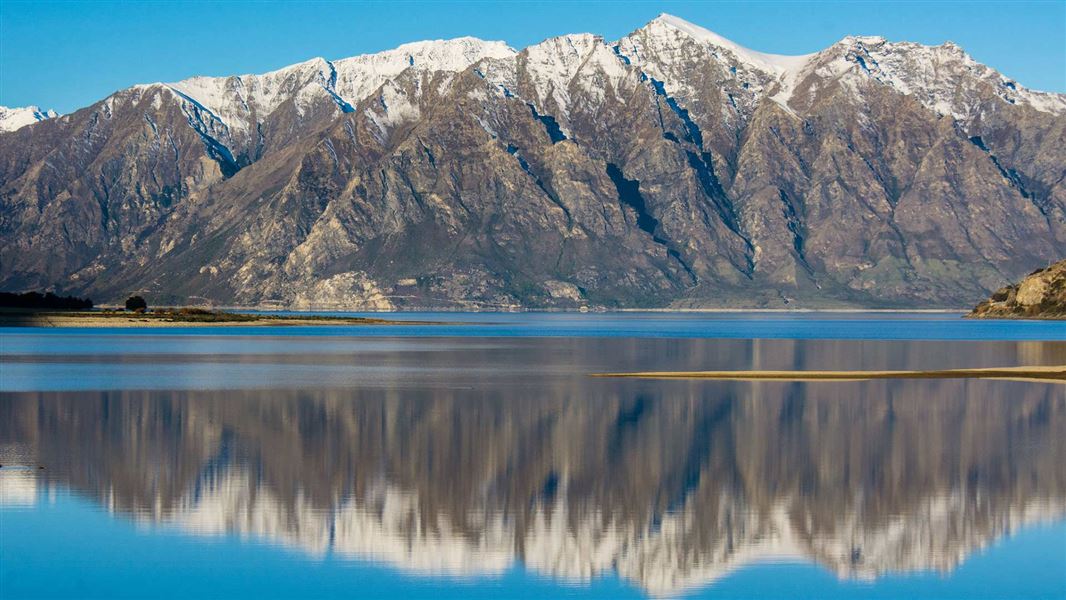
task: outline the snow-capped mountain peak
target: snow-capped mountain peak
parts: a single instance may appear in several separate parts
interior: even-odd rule
[[[515,50],[502,41],[487,41],[472,37],[461,37],[445,40],[427,40],[403,44],[393,49],[377,53],[360,55],[336,61],[338,67],[364,66],[372,65],[381,70],[390,70],[397,73],[410,66],[430,70],[460,71],[482,58],[506,58],[517,54]]]
[[[884,44],[887,40],[882,36],[852,35],[845,36],[839,43],[846,45],[856,44],[877,45]]]
[[[505,78],[499,78],[498,73],[489,77],[502,89],[512,85],[510,81],[519,77],[521,72],[528,81],[528,85],[522,86],[523,96],[540,110],[549,111],[562,122],[568,121],[573,92],[579,89],[588,94],[585,103],[600,101],[606,88],[613,88],[630,73],[625,64],[600,35],[581,33],[550,38],[523,50],[517,63],[511,65],[510,74]]]
[[[708,84],[727,90],[731,106],[726,113],[741,112],[749,116],[761,99],[767,98],[788,109],[788,101],[796,80],[816,54],[797,55],[793,56],[764,53],[749,49],[709,30],[672,15],[662,14],[643,27],[624,37],[615,45],[616,51],[628,62],[637,66],[651,78],[660,82],[663,90],[684,100],[698,95],[700,88]],[[724,118],[737,118],[735,114]]]
[[[59,116],[57,112],[53,110],[42,110],[40,107],[31,105],[26,107],[20,107],[12,108],[0,106],[0,131],[14,131],[28,125],[47,119]]]
[[[694,24],[675,16],[663,13],[647,25],[651,30],[669,28],[685,34],[703,44],[727,50],[733,54],[738,60],[772,74],[780,75],[801,69],[814,54],[798,55],[782,55],[759,52],[744,47],[707,29]]]
[[[835,78],[852,88],[859,82],[873,80],[887,86],[904,95],[911,96],[931,110],[964,122],[974,118],[979,103],[977,99],[989,91],[1007,104],[1028,106],[1041,112],[1060,114],[1066,113],[1066,95],[1029,90],[993,69],[978,62],[952,41],[933,46],[910,42],[891,42],[880,36],[848,36],[817,55],[804,71]]]
[[[635,71],[630,64],[683,103],[708,84],[727,89],[730,105],[725,108],[725,118],[747,118],[764,99],[775,102],[790,112],[802,111],[812,90],[823,89],[833,80],[854,93],[872,80],[914,98],[932,110],[965,121],[974,117],[975,97],[991,90],[1006,103],[1023,105],[1054,114],[1066,113],[1066,95],[1032,92],[975,61],[956,45],[927,46],[906,42],[890,42],[881,36],[850,35],[820,52],[800,55],[779,55],[749,49],[692,22],[664,13],[633,33],[610,45],[595,34],[572,34],[549,39],[518,52],[502,41],[487,41],[471,37],[411,42],[386,51],[335,60],[316,58],[262,74],[225,77],[194,77],[165,86],[178,95],[193,126],[228,145],[227,137],[247,138],[255,136],[256,126],[289,102],[300,119],[310,108],[334,105],[337,112],[350,112],[361,101],[406,70],[459,72],[480,62],[479,73],[488,77],[505,95],[517,91],[516,59],[530,80],[521,95],[565,123],[569,108],[570,84],[577,78],[578,87],[612,85]],[[710,80],[696,73],[708,67],[717,72]],[[794,101],[798,89],[807,95]]]
[[[264,118],[288,100],[293,98],[297,111],[301,111],[314,98],[329,98],[343,113],[408,68],[430,71],[460,71],[484,58],[509,58],[517,52],[502,41],[484,41],[470,36],[446,40],[432,40],[407,43],[390,50],[331,61],[323,58],[316,58],[266,73],[224,77],[195,77],[166,85],[184,100],[203,110],[208,111],[230,129],[236,131],[253,131],[255,122]]]

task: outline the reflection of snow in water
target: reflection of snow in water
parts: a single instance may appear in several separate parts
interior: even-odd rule
[[[476,514],[477,531],[463,531],[446,515],[422,515],[417,496],[389,485],[378,486],[363,499],[345,499],[333,510],[316,509],[301,494],[288,504],[266,487],[254,485],[251,475],[235,469],[203,481],[198,494],[186,496],[175,510],[154,514],[154,520],[171,523],[198,535],[236,534],[299,549],[314,556],[334,555],[386,564],[412,574],[456,577],[498,575],[520,559],[528,570],[560,579],[584,583],[601,574],[614,572],[654,595],[669,595],[707,585],[748,564],[772,561],[819,561],[843,578],[872,579],[888,572],[949,571],[961,563],[969,554],[1026,525],[1057,520],[1066,515],[1066,500],[1037,499],[996,511],[987,506],[976,507],[958,492],[930,498],[917,513],[893,516],[888,522],[864,523],[858,514],[842,515],[830,535],[804,535],[797,526],[799,509],[782,500],[766,515],[749,510],[743,499],[723,490],[717,514],[697,514],[687,507],[663,517],[654,528],[613,523],[598,512],[571,516],[565,502],[534,506],[524,532],[500,514]],[[701,532],[709,518],[723,534],[707,539]]]
[[[0,506],[7,507],[25,507],[32,506],[37,502],[38,490],[37,471],[32,449],[24,444],[14,443],[0,444],[0,492]]]
[[[221,535],[234,533],[268,540],[281,545],[300,549],[314,556],[334,555],[388,564],[412,573],[431,575],[470,576],[496,574],[504,571],[513,563],[512,534],[500,520],[484,526],[475,539],[456,531],[445,516],[440,516],[430,528],[420,514],[416,497],[390,486],[381,486],[362,501],[346,500],[332,511],[315,508],[300,495],[288,506],[268,489],[254,486],[250,475],[237,471],[204,483],[199,496],[183,498],[178,509],[160,517],[196,534]]]
[[[36,504],[38,492],[38,484],[35,470],[30,468],[13,468],[5,466],[0,471],[0,506],[7,507],[28,507]]]

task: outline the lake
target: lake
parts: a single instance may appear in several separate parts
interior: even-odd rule
[[[0,597],[490,598],[584,597],[834,598],[1066,598],[1066,385],[1031,381],[940,379],[804,382],[599,379],[588,374],[609,371],[692,370],[917,370],[1066,364],[1066,322],[972,321],[944,313],[409,313],[395,318],[447,322],[440,325],[137,329],[0,329]]]

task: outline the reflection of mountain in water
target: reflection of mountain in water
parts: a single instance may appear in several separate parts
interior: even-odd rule
[[[964,381],[795,384],[596,382],[576,379],[544,390],[396,392],[181,392],[6,395],[0,405],[0,442],[31,446],[50,480],[87,492],[116,510],[202,532],[251,535],[306,550],[376,560],[417,572],[458,575],[500,572],[517,560],[533,570],[572,580],[612,571],[656,594],[707,584],[749,561],[782,556],[818,561],[843,577],[873,577],[881,573],[954,568],[970,553],[1026,523],[1061,519],[1066,511],[1066,399],[1060,386],[1007,382]]]

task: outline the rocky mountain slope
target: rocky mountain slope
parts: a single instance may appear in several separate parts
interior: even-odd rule
[[[1066,252],[1066,96],[1031,91],[969,57],[952,43],[934,47],[851,36],[818,53],[790,58],[753,52],[683,20],[665,14],[614,43],[590,34],[566,35],[517,51],[502,43],[466,38],[408,44],[386,52],[335,61],[317,59],[265,74],[133,86],[75,113],[0,134],[0,288],[53,288],[106,302],[136,291],[157,302],[362,308],[547,306],[964,306]]]
[[[1000,288],[992,296],[975,307],[970,316],[996,318],[1010,317],[1033,318],[1066,318],[1066,260],[1062,260],[1047,267],[1033,272],[1019,283]]]

